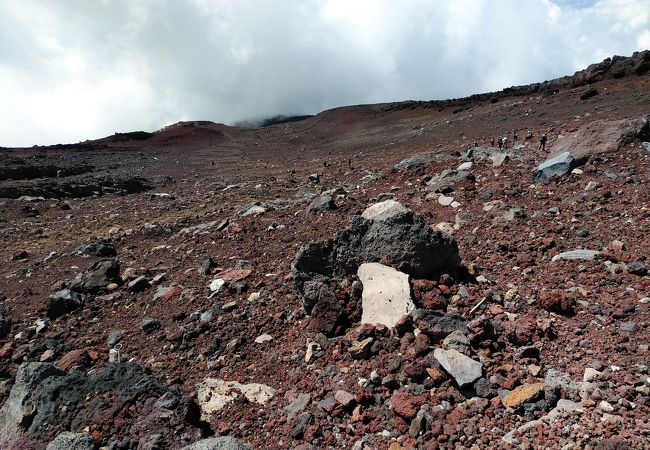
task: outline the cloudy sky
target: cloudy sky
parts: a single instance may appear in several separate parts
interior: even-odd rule
[[[170,0],[0,0],[0,147],[73,142],[105,136],[117,131],[152,130],[180,120],[210,120],[227,124],[279,114],[307,114],[342,105],[414,99],[439,99],[463,96],[567,75],[614,54],[627,55],[650,47],[650,0]]]

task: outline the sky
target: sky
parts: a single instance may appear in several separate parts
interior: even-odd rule
[[[627,56],[638,50],[650,49],[650,0],[160,0],[0,0],[0,147],[80,142],[120,132],[140,130],[152,131],[182,120],[207,120],[229,124],[279,115],[314,114],[337,105],[454,98],[568,75],[615,54]]]

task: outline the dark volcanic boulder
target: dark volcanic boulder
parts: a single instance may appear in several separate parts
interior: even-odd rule
[[[64,290],[58,291],[51,295],[48,304],[46,314],[50,319],[55,319],[83,307],[84,302],[83,295],[69,289],[62,289]]]
[[[108,257],[116,256],[116,250],[114,246],[109,242],[104,240],[98,240],[82,246],[78,248],[77,253],[83,255],[93,256]]]
[[[89,270],[78,276],[71,282],[71,289],[79,292],[90,293],[96,293],[105,289],[109,283],[121,284],[120,272],[120,268],[118,263],[112,260],[103,260],[97,262],[91,266]]]
[[[135,363],[110,364],[104,369],[87,374],[84,370],[72,370],[67,374],[48,363],[23,363],[18,370],[15,383],[7,400],[0,411],[0,448],[11,448],[23,435],[35,441],[49,442],[62,431],[79,431],[91,425],[108,422],[116,434],[128,436],[139,436],[141,442],[155,441],[159,448],[179,448],[203,437],[199,424],[198,406],[188,397],[170,388],[149,374],[147,370]],[[107,445],[110,438],[110,432],[100,437],[100,444]],[[132,408],[137,403],[137,409]]]
[[[350,227],[335,234],[333,238],[320,243],[312,243],[301,248],[294,259],[292,270],[298,287],[302,290],[305,280],[325,279],[334,275],[356,274],[358,267],[365,262],[378,262],[395,268],[416,278],[428,278],[440,271],[454,270],[460,266],[461,261],[455,240],[445,233],[433,230],[423,217],[405,208],[392,214],[382,214],[370,220],[359,217],[355,217]]]

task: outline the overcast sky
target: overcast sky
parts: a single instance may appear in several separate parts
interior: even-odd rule
[[[0,146],[23,146],[74,142],[105,136],[117,131],[152,130],[182,120],[210,120],[227,124],[279,114],[312,114],[334,106],[414,99],[444,99],[545,80],[572,73],[614,54],[629,56],[636,50],[650,49],[650,0],[144,0],[0,0]]]

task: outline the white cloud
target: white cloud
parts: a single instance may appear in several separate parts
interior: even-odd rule
[[[593,3],[558,0],[415,0],[316,0],[259,2],[254,0],[114,0],[110,1],[62,0],[53,3],[34,0],[0,0],[0,79],[3,107],[0,111],[0,145],[11,146],[78,141],[136,129],[152,130],[181,119],[204,119],[228,123],[277,114],[315,113],[325,108],[356,103],[457,97],[566,75],[613,54],[627,54],[650,47],[650,0],[603,0]]]

